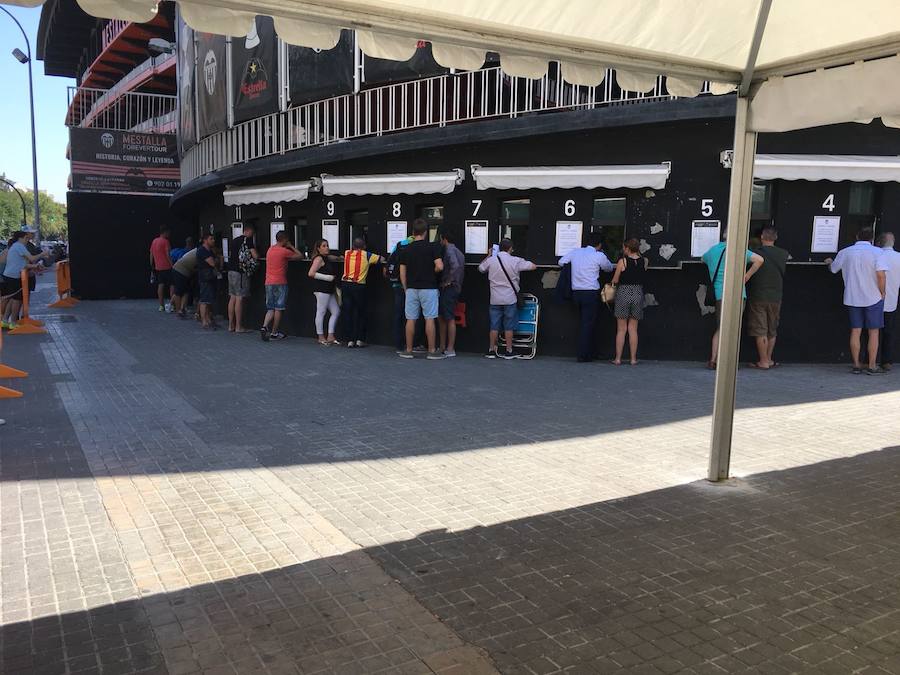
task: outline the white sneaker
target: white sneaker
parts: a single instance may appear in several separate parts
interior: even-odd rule
[[[165,308],[165,312],[170,313],[173,311],[173,305],[172,307],[171,303],[166,303]]]
[[[456,357],[456,352],[452,350],[444,350],[443,355],[444,353],[444,357],[449,358]]]

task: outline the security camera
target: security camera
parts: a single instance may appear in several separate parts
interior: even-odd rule
[[[12,55],[22,64],[27,64],[30,60],[28,56],[19,49],[16,48],[12,50]]]

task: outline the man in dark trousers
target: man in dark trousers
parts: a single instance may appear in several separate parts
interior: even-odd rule
[[[343,320],[349,348],[365,347],[367,298],[366,285],[370,266],[385,261],[380,255],[365,250],[365,242],[361,237],[353,240],[353,249],[344,252],[344,271],[341,284],[342,298],[342,309],[341,316]]]
[[[599,234],[592,234],[587,246],[573,250],[559,259],[559,266],[571,263],[571,275],[572,297],[580,309],[580,327],[577,362],[589,362],[594,360],[596,344],[594,335],[598,308],[600,287],[599,278],[600,272],[612,272],[615,266],[602,251],[602,239]]]
[[[758,352],[758,361],[752,365],[760,369],[767,369],[777,365],[773,357],[780,315],[786,264],[790,256],[788,251],[775,245],[778,235],[776,228],[768,227],[761,232],[761,246],[752,250],[765,261],[752,278],[748,286],[748,305],[747,334],[755,339]]]

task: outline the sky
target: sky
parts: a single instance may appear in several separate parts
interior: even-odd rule
[[[10,52],[17,47],[26,52],[24,40],[15,23],[4,13],[0,11],[0,74],[3,84],[3,93],[0,97],[0,174],[4,173],[21,187],[32,188],[31,142],[28,97],[27,67],[19,63]],[[35,58],[33,66],[39,189],[48,191],[58,201],[64,203],[69,167],[65,154],[68,141],[68,130],[64,124],[67,108],[67,87],[76,84],[73,79],[45,76],[43,63]],[[30,9],[4,5],[20,22],[28,35],[34,57],[36,50],[37,32],[41,7]]]

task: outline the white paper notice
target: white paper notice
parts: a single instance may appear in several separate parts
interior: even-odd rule
[[[700,257],[714,245],[720,243],[721,223],[719,220],[692,220],[691,243],[691,257]]]
[[[814,216],[811,250],[812,253],[833,253],[838,251],[838,247],[840,227],[840,216]]]
[[[573,250],[582,246],[582,231],[583,225],[582,221],[556,221],[555,256],[563,256]]]
[[[274,245],[276,242],[276,235],[280,232],[285,230],[285,224],[282,222],[270,222],[270,245]]]
[[[397,244],[408,236],[407,221],[387,221],[387,248],[386,252],[388,255],[393,252]]]
[[[475,254],[486,255],[488,251],[488,220],[467,220],[465,223],[465,254]]]
[[[243,234],[243,223],[232,223],[231,227],[232,239],[236,238]]]
[[[335,219],[324,219],[322,222],[322,238],[328,242],[329,248],[333,251],[339,251],[340,246],[339,239],[339,220]]]
[[[226,238],[222,238],[222,250],[223,258],[225,262],[229,262],[229,247],[230,241]]]

